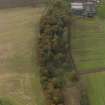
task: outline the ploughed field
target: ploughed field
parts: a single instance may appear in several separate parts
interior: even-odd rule
[[[43,105],[43,96],[40,84],[40,81],[38,71],[38,67],[35,62],[36,62],[35,55],[35,48],[36,38],[39,33],[38,32],[38,25],[42,11],[44,9],[38,8],[33,8],[25,7],[23,8],[3,9],[0,10],[0,98],[6,98],[8,99],[16,105]]]

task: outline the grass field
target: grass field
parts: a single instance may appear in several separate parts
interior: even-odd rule
[[[71,44],[72,44],[72,52],[74,60],[78,70],[81,71],[89,70],[88,71],[93,69],[94,70],[98,68],[105,68],[105,11],[104,13],[105,8],[101,6],[99,10],[98,11],[98,15],[96,18],[90,19],[85,18],[85,19],[78,18],[74,18],[74,22],[73,22]],[[105,72],[99,73],[99,72],[97,73],[93,72],[95,73],[91,74],[84,75],[82,79],[85,84],[87,88],[87,92],[89,97],[90,105],[105,105]]]
[[[72,51],[73,55],[76,65],[79,70],[84,70],[82,71],[89,69],[104,67],[105,67],[105,47],[104,49],[105,41],[105,20],[102,20],[97,17],[96,18],[90,19],[79,19],[81,18],[74,19],[74,21],[72,31]]]
[[[40,84],[40,81],[38,71],[38,67],[39,66],[35,65],[35,45],[36,41],[35,41],[38,34],[38,24],[42,11],[42,9],[36,8],[31,8],[25,7],[25,8],[5,9],[1,9],[0,12],[0,97],[7,98],[14,102],[17,105],[43,105],[43,102],[44,100]]]
[[[88,92],[89,98],[91,104],[89,105],[105,105],[105,73],[95,73],[97,74],[92,74],[82,78],[86,81],[84,81],[86,84]]]

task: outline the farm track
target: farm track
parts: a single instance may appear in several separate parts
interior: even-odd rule
[[[86,70],[79,72],[79,75],[82,76],[89,75],[97,73],[105,72],[105,66],[104,68],[100,68],[94,69]]]

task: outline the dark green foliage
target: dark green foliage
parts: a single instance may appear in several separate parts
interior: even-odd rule
[[[105,3],[101,4],[103,5],[99,5],[98,10],[97,8],[98,16],[101,18],[105,18]]]
[[[67,6],[62,3],[64,2],[59,2],[59,1],[52,5],[54,6],[50,8],[49,9],[46,15],[42,17],[40,24],[40,34],[38,46],[39,46],[39,59],[40,65],[44,67],[50,71],[55,70],[60,67],[66,62],[68,58],[67,56],[69,52],[69,44],[70,44],[68,40],[65,41],[64,39],[65,35],[64,36],[65,31],[68,31],[67,29],[69,28],[70,31],[70,13],[66,7]],[[70,34],[67,34],[67,35],[66,39],[70,38]],[[67,33],[69,32],[65,32]]]
[[[64,103],[63,90],[62,92],[64,82],[63,79],[63,70],[67,64],[68,67],[68,63],[70,66],[70,40],[70,21],[71,15],[70,17],[70,12],[67,5],[66,5],[64,1],[57,1],[52,3],[52,6],[49,7],[47,13],[43,16],[42,17],[40,23],[40,35],[38,39],[38,58],[41,69],[40,71],[41,75],[41,80],[42,86],[44,90],[47,100],[48,100],[48,104],[53,105],[64,105]],[[71,69],[67,67],[69,70]]]
[[[81,97],[80,104],[81,105],[90,105],[87,94],[85,93],[87,92],[84,92]]]

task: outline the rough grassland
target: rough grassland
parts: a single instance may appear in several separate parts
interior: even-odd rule
[[[36,8],[16,8],[14,9],[1,9],[0,12],[0,97],[7,98],[8,98],[12,101],[17,105],[43,105],[43,97],[39,79],[38,68],[36,64],[35,66],[35,56],[32,55],[35,55],[35,41],[36,37],[38,34],[38,23],[41,15],[42,9]]]
[[[95,74],[89,75],[83,78],[85,81],[84,81],[86,84],[88,92],[90,103],[90,105],[105,105],[105,73],[97,73]]]
[[[77,69],[82,70],[92,69],[105,67],[105,45],[104,47],[105,43],[105,20],[102,20],[98,18],[92,19],[82,19],[76,18],[78,19],[74,19],[74,21],[72,31],[72,51],[73,55],[77,68]]]

